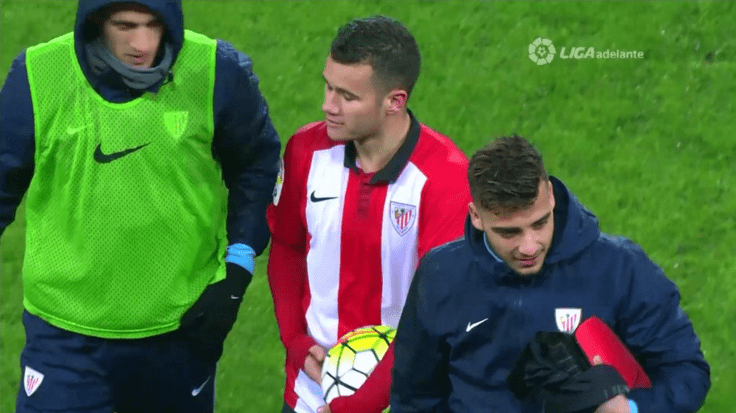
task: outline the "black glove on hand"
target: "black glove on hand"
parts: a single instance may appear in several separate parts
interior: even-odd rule
[[[195,349],[205,362],[217,362],[222,354],[225,339],[231,330],[237,318],[238,311],[246,289],[252,278],[252,274],[237,264],[226,263],[226,278],[207,287],[193,306],[184,313],[181,320],[181,326],[187,336],[191,341]]]
[[[600,405],[619,394],[626,394],[629,390],[624,381],[614,367],[607,365],[591,366],[572,335],[558,332],[539,332],[530,342],[523,351],[514,368],[509,375],[507,381],[512,391],[518,399],[524,399],[531,394],[545,402],[546,412],[553,413],[593,412]]]

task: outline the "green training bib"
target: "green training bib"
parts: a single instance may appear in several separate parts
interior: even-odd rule
[[[227,195],[220,167],[212,157],[214,84],[216,41],[186,30],[185,42],[172,69],[176,76],[156,94],[148,93],[130,102],[118,104],[105,101],[89,84],[76,58],[72,32],[27,50],[26,61],[33,103],[36,141],[35,172],[26,198],[26,246],[23,271],[24,308],[60,328],[87,335],[109,338],[141,338],[178,329],[180,317],[209,283],[225,278]]]

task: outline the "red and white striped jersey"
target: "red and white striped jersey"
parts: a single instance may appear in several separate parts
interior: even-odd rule
[[[268,272],[280,334],[287,351],[285,401],[298,412],[313,412],[324,403],[320,386],[301,371],[309,347],[315,343],[329,349],[340,336],[358,327],[381,324],[396,327],[419,259],[430,249],[462,236],[470,198],[467,176],[468,159],[450,139],[419,123],[412,115],[412,123],[404,143],[385,167],[374,173],[363,173],[357,165],[354,143],[336,142],[328,138],[324,122],[312,123],[300,129],[287,143],[280,176],[267,215],[272,238]]]

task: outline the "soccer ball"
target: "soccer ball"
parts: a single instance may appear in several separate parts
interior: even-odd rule
[[[389,344],[393,341],[396,332],[394,328],[383,325],[362,327],[347,333],[341,337],[338,341],[327,353],[322,367],[321,380],[325,403],[329,403],[335,397],[352,395],[365,381],[388,350]]]

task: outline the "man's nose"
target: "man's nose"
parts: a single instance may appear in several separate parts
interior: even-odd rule
[[[532,231],[524,235],[522,242],[519,248],[519,251],[522,255],[530,257],[535,256],[538,251],[539,247],[539,237],[537,233]]]
[[[131,47],[135,50],[142,53],[153,53],[158,46],[159,35],[155,31],[148,28],[140,28],[135,30],[131,43]]]

